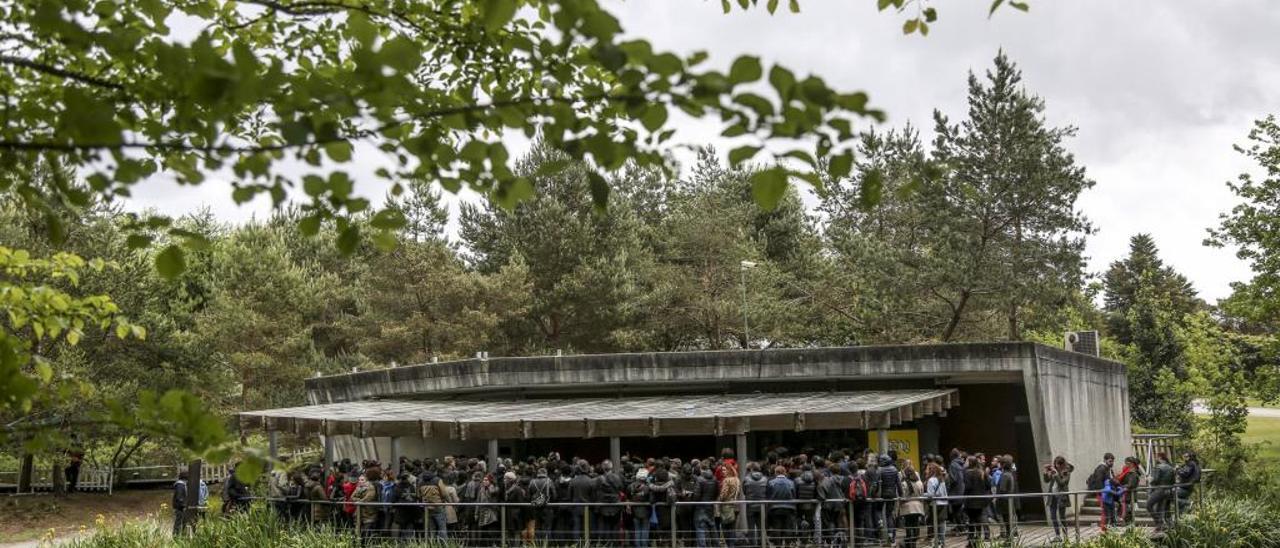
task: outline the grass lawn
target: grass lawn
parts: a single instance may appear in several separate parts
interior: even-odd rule
[[[170,490],[147,490],[143,491],[120,491],[112,495],[101,493],[78,493],[62,498],[56,498],[45,495],[14,497],[0,499],[0,543],[39,540],[52,528],[56,537],[72,536],[83,530],[90,531],[100,524],[106,526],[117,526],[123,522],[146,517],[150,514],[165,517],[171,515],[160,505],[169,503],[171,496]]]
[[[1263,443],[1259,455],[1259,460],[1273,464],[1280,464],[1280,418],[1272,418],[1250,417],[1248,421],[1248,427],[1243,437],[1243,441],[1247,443]]]

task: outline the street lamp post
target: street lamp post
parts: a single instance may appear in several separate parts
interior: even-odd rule
[[[749,323],[748,322],[747,303],[746,270],[757,267],[758,263],[751,261],[744,260],[740,262],[742,301],[742,310],[744,329],[744,348],[750,349]]]

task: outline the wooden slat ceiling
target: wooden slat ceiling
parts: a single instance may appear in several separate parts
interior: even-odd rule
[[[308,434],[349,434],[362,437],[381,436],[414,436],[464,439],[689,435],[720,435],[766,430],[864,429],[885,428],[928,415],[945,415],[947,409],[959,404],[955,388],[845,392],[691,395],[603,398],[530,399],[513,401],[463,400],[420,401],[398,400],[372,400],[245,412],[239,414],[241,430],[260,429]]]

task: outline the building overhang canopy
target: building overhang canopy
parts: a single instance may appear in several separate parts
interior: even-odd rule
[[[945,415],[947,410],[959,404],[956,389],[881,390],[877,391],[648,396],[643,397],[494,400],[369,400],[245,412],[238,414],[242,432],[257,429],[295,433],[368,437],[414,436],[448,439],[517,439],[583,437],[698,435],[728,435],[756,431],[855,429],[867,430],[891,427],[930,415]]]

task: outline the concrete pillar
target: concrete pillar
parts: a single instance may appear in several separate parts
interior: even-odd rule
[[[876,429],[876,432],[879,450],[878,451],[880,455],[888,454],[889,446],[888,429]]]
[[[272,471],[275,463],[279,458],[279,447],[278,432],[273,430],[273,431],[268,432],[268,447],[270,460],[266,463],[266,471],[268,472]]]
[[[490,439],[488,442],[488,458],[489,470],[491,473],[496,472],[498,464],[499,454],[499,439]]]
[[[324,466],[326,470],[335,460],[334,447],[335,440],[332,436],[326,435],[323,441],[324,445],[323,452]]]
[[[620,462],[621,455],[620,444],[620,437],[614,436],[610,438],[610,458],[616,467]]]
[[[398,475],[401,471],[399,468],[399,460],[401,456],[401,438],[397,436],[390,437],[390,459],[387,465],[387,469],[394,469]]]
[[[738,465],[739,478],[745,479],[746,475],[746,464],[749,460],[747,454],[747,433],[740,433],[735,435],[735,455]]]

